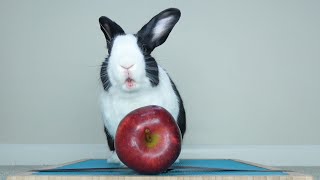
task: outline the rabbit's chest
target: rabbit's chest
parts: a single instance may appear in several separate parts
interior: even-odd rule
[[[155,90],[149,93],[145,93],[140,96],[132,97],[128,98],[120,96],[107,96],[109,95],[102,96],[102,112],[104,120],[104,123],[111,135],[114,136],[117,128],[120,122],[127,114],[136,109],[144,106],[151,105],[156,105],[161,106],[167,109],[173,116],[173,117],[177,117],[178,113],[178,103],[174,95],[170,96],[169,94],[158,94]]]
[[[112,109],[116,116],[124,117],[122,116],[124,116],[133,110],[138,108],[141,107],[153,104],[163,104],[160,99],[156,99],[153,97],[149,95],[143,95],[143,96],[127,98],[118,97],[114,97],[110,98],[110,100],[107,104],[108,107]]]

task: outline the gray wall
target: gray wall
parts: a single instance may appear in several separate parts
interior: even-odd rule
[[[313,0],[229,1],[184,1],[180,0],[144,1],[121,1],[58,0],[54,1],[42,0],[0,0],[0,144],[101,144],[106,143],[99,111],[98,97],[100,85],[99,78],[99,66],[106,55],[105,41],[98,24],[98,18],[102,15],[108,16],[117,22],[128,32],[134,33],[155,14],[168,7],[176,7],[181,9],[182,17],[165,44],[155,50],[153,54],[173,78],[183,97],[187,111],[188,129],[184,144],[210,144],[291,145],[320,144],[320,32],[320,1]]]

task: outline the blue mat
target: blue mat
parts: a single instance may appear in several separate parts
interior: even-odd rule
[[[287,173],[279,171],[272,171],[268,172],[267,173],[268,169],[245,163],[234,160],[224,159],[202,160],[192,159],[183,159],[178,162],[173,164],[173,167],[198,167],[197,170],[191,170],[189,169],[183,170],[183,168],[178,170],[172,169],[171,171],[160,174],[160,176],[195,176],[199,175],[204,176],[227,175],[234,176],[280,176],[287,175]],[[133,176],[138,174],[132,170],[128,169],[119,171],[113,170],[114,171],[102,170],[98,170],[105,168],[124,168],[116,163],[109,163],[104,159],[91,159],[51,169],[56,172],[34,172],[33,175],[71,176],[75,176],[79,175],[83,176],[111,175],[115,176]],[[84,169],[99,169],[92,172],[85,171],[87,172],[80,171]],[[213,171],[214,168],[218,169],[218,171]],[[202,168],[206,169],[203,171],[200,169]],[[69,172],[65,170],[73,170]],[[60,173],[59,170],[63,170]]]

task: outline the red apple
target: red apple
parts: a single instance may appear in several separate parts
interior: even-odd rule
[[[120,123],[117,130],[115,138],[115,149],[119,158],[125,165],[139,173],[144,174],[158,174],[165,171],[173,164],[180,154],[181,148],[181,133],[179,128],[171,114],[165,109],[159,106],[152,105],[136,109],[128,114]]]

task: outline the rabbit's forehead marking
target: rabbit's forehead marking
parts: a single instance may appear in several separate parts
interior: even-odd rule
[[[130,66],[134,64],[136,64],[143,68],[144,64],[144,56],[141,51],[140,47],[138,46],[137,39],[134,35],[130,34],[125,34],[127,35],[119,35],[115,38],[110,56],[110,61],[111,61],[121,66],[126,66],[124,67]]]
[[[124,56],[138,57],[141,57],[142,55],[141,51],[137,43],[137,39],[134,35],[130,34],[126,34],[128,35],[120,35],[115,38],[112,49],[112,55],[119,56],[123,57]]]

